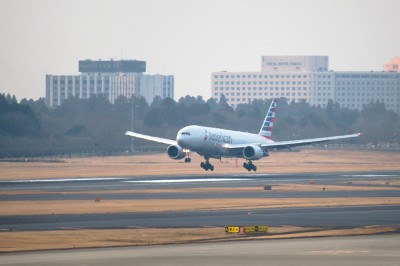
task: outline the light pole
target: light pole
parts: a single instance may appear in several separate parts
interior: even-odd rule
[[[131,131],[134,132],[135,116],[134,117],[135,113],[135,108],[134,99],[132,95],[131,99],[132,103],[131,110]],[[134,142],[134,138],[131,138],[131,153],[132,155],[135,151]]]

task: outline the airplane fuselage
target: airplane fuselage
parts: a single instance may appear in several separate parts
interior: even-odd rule
[[[204,156],[218,158],[222,156],[227,157],[231,156],[234,157],[242,157],[242,153],[232,153],[232,150],[226,148],[228,144],[230,146],[237,144],[252,144],[257,145],[261,144],[272,143],[273,141],[257,134],[223,129],[193,125],[182,128],[177,134],[177,141],[178,145],[185,149],[188,149],[196,152]]]

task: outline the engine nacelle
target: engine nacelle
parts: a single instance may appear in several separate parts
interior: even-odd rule
[[[184,158],[186,154],[184,153],[182,148],[178,145],[170,145],[167,149],[167,153],[170,158],[173,159],[177,160],[182,159]]]
[[[253,145],[249,145],[243,149],[243,157],[248,160],[257,160],[265,156],[268,156],[268,152],[263,150],[261,147]]]

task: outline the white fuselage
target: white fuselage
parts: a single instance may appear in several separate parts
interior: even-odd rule
[[[241,153],[234,154],[231,150],[226,148],[227,145],[253,144],[258,145],[268,143],[272,143],[273,141],[257,134],[243,132],[216,128],[192,125],[182,128],[177,134],[177,142],[180,147],[199,153],[200,155],[218,158],[223,156],[228,157],[242,157]]]

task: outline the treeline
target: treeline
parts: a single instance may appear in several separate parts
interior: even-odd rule
[[[177,102],[169,98],[163,99],[155,98],[150,107],[143,98],[131,98],[119,97],[112,105],[104,96],[96,96],[86,99],[69,98],[58,108],[46,108],[43,98],[35,101],[23,99],[18,103],[13,96],[0,94],[0,157],[19,157],[80,154],[101,154],[105,155],[130,151],[132,139],[124,135],[125,131],[133,129],[138,132],[168,138],[175,139],[177,131],[184,126],[193,124],[258,133],[271,101],[255,101],[250,104],[239,105],[235,110],[229,107],[224,96],[218,103],[212,98],[206,101],[200,96],[195,97],[189,96],[183,97]],[[311,106],[304,102],[288,102],[284,99],[279,99],[276,119],[273,131],[273,140],[284,140],[327,136],[360,132],[364,133],[363,137],[346,141],[350,143],[365,144],[369,143],[376,144],[381,143],[390,144],[399,143],[400,127],[399,115],[387,110],[382,103],[370,103],[361,111],[342,108],[330,101],[326,108]],[[134,144],[135,150],[147,150],[158,145],[135,139]]]

